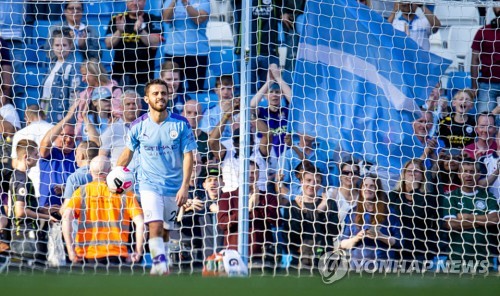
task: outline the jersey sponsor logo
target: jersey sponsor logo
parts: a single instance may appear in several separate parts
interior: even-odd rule
[[[486,209],[486,205],[484,201],[480,200],[481,201],[476,201],[475,203],[475,207],[480,210],[484,210]]]

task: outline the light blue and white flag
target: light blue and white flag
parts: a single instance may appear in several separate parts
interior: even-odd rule
[[[419,48],[417,44],[403,32],[398,31],[380,15],[354,0],[307,0],[304,34],[301,38],[294,76],[292,111],[289,129],[296,132],[305,132],[327,141],[329,149],[339,148],[396,173],[408,159],[422,154],[421,145],[415,142],[413,135],[412,122],[420,113],[418,106],[423,105],[430,92],[451,62]]]

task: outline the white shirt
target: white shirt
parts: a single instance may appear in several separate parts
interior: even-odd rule
[[[406,19],[402,17],[395,18],[392,24],[395,29],[407,33],[423,50],[429,50],[430,48],[429,36],[431,35],[431,26],[427,18],[423,15],[415,15],[415,18],[410,22]]]
[[[7,121],[14,126],[14,127],[19,128],[21,127],[20,120],[17,112],[15,108],[12,104],[6,104],[0,107],[0,116],[1,116]]]
[[[482,160],[487,169],[487,176],[490,176],[497,168],[498,163],[500,159],[497,155],[496,153],[493,153],[483,157]],[[497,200],[497,201],[500,205],[500,176],[499,176],[492,185],[489,186],[489,192],[494,195]]]
[[[222,189],[223,192],[230,192],[238,189],[239,185],[239,158],[235,158],[236,151],[233,144],[232,139],[227,140],[220,142],[226,149],[226,154],[224,159],[222,162],[222,175],[224,186]],[[255,146],[252,154],[249,158],[252,160],[258,165],[259,169],[259,177],[257,181],[258,190],[265,191],[267,187],[267,179],[268,167],[267,163],[262,156],[259,151],[258,146]]]
[[[46,134],[53,126],[53,125],[43,120],[39,121],[33,122],[29,125],[15,133],[13,138],[12,147],[11,158],[16,160],[17,156],[16,148],[20,140],[24,139],[31,140],[35,141],[39,147],[42,139]],[[40,196],[39,190],[40,178],[40,170],[37,162],[37,165],[29,170],[28,175],[32,182],[35,190],[36,197]]]
[[[51,92],[53,81],[54,83],[55,74],[59,71],[63,64],[63,62],[61,62],[57,61],[54,67],[47,78],[44,84],[43,89],[42,98],[49,99],[50,99],[52,95],[52,90]]]
[[[115,165],[124,148],[126,147],[126,139],[129,129],[130,131],[129,124],[125,124],[125,122],[121,119],[109,125],[101,135],[100,138],[102,144],[101,149],[108,151],[110,154],[110,159],[113,166]],[[130,170],[134,170],[135,166],[135,161],[131,161],[128,167]],[[134,160],[136,157],[134,153]]]

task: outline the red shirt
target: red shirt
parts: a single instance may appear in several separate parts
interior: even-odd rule
[[[465,151],[468,155],[470,157],[474,159],[478,159],[483,156],[486,155],[488,155],[496,151],[497,151],[497,146],[496,141],[492,141],[492,143],[488,148],[487,152],[485,154],[484,152],[480,153],[476,150],[478,150],[477,146],[477,142],[472,143],[468,145],[464,148],[464,153]]]
[[[479,57],[481,64],[481,76],[478,80],[481,82],[500,82],[500,29],[492,29],[490,24],[478,30],[475,36],[471,47],[473,51],[479,52]]]

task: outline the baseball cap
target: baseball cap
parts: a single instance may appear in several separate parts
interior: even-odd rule
[[[218,167],[216,166],[207,166],[206,169],[206,177],[213,176],[220,177],[221,173]]]
[[[94,101],[102,99],[111,99],[112,95],[109,89],[101,86],[102,87],[95,88],[92,92],[91,96],[91,100]]]

